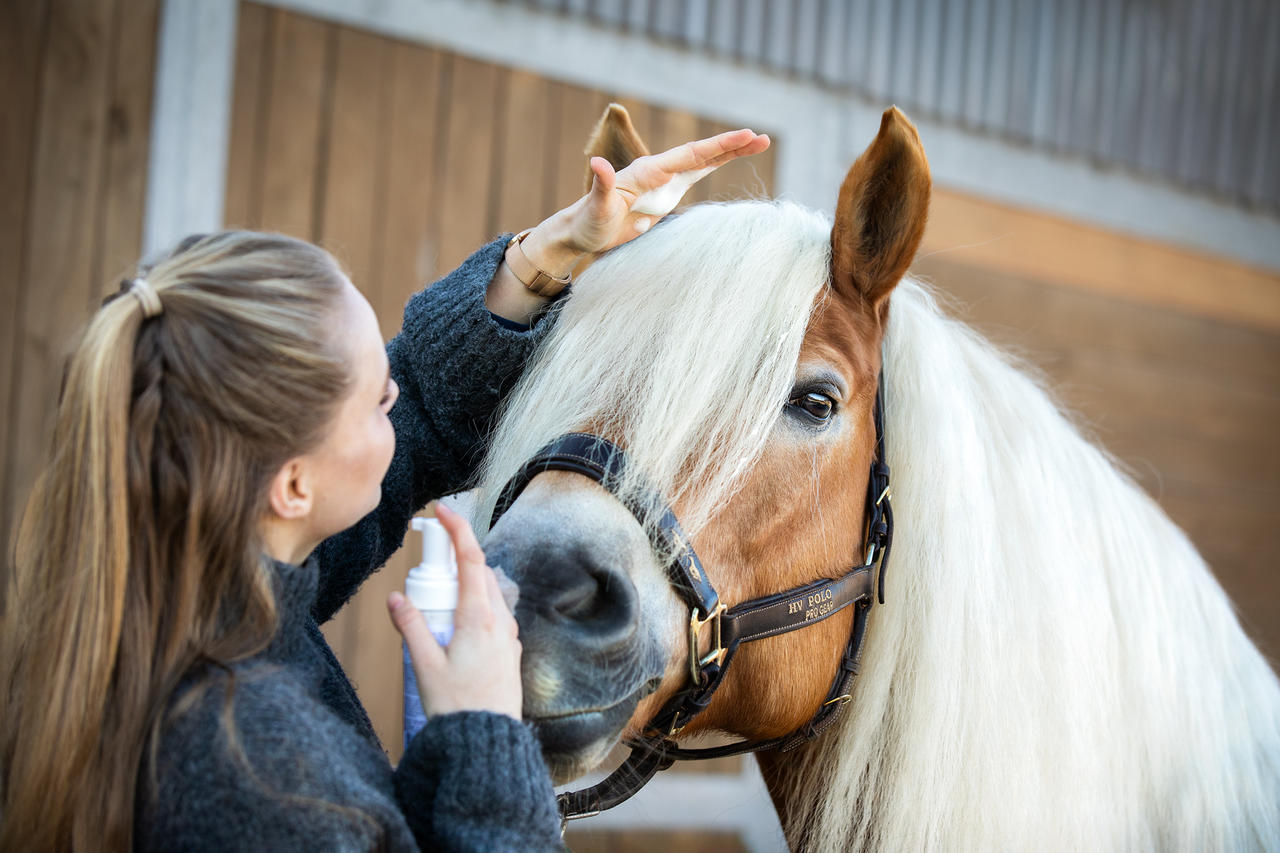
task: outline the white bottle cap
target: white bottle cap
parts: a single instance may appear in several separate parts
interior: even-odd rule
[[[411,520],[411,526],[423,534],[422,562],[410,570],[406,583],[406,596],[417,609],[424,611],[451,611],[456,610],[458,595],[456,560],[450,538],[438,520],[416,517]]]

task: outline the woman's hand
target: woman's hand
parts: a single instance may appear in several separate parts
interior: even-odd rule
[[[453,541],[458,567],[459,594],[452,642],[443,649],[430,632],[421,613],[397,591],[387,599],[391,620],[407,646],[417,680],[423,708],[428,717],[463,710],[487,710],[522,719],[522,690],[520,674],[521,647],[517,624],[501,595],[494,572],[485,563],[485,557],[466,519],[438,503],[436,515]]]
[[[584,197],[561,213],[566,214],[567,231],[561,238],[567,247],[581,254],[595,254],[615,247],[646,231],[659,218],[673,210],[689,187],[717,167],[736,158],[761,152],[771,144],[768,136],[743,129],[680,145],[661,153],[638,158],[617,174],[605,158],[593,157],[590,162],[593,178],[592,188]]]
[[[605,158],[593,157],[590,162],[593,178],[591,190],[576,202],[554,214],[530,231],[520,247],[535,267],[559,278],[569,273],[584,259],[626,242],[651,228],[652,224],[675,207],[690,186],[713,169],[736,158],[762,152],[771,144],[768,136],[743,129],[684,144],[658,154],[640,157],[617,173]],[[546,304],[546,300],[528,291],[503,262],[485,294],[488,310],[514,321],[528,323]]]

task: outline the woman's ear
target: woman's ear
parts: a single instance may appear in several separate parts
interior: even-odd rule
[[[311,511],[314,504],[314,492],[305,458],[297,456],[283,464],[272,479],[268,491],[269,506],[274,515],[283,520],[294,520],[306,517]]]

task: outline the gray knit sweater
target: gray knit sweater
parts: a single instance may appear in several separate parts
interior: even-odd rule
[[[553,789],[536,740],[526,725],[494,712],[463,712],[431,718],[393,770],[352,687],[319,630],[403,541],[409,518],[429,500],[460,489],[471,475],[493,412],[549,323],[526,334],[498,325],[484,308],[483,292],[501,259],[505,238],[479,249],[459,269],[409,301],[401,333],[387,345],[391,369],[402,393],[391,414],[398,444],[378,509],[351,529],[329,540],[302,566],[275,564],[274,582],[282,624],[266,652],[226,668],[210,666],[192,672],[169,707],[178,710],[153,755],[155,785],[144,763],[135,838],[140,850],[440,850],[511,851],[561,849]]]

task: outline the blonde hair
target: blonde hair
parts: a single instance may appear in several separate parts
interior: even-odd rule
[[[93,317],[67,368],[49,462],[24,511],[13,562],[6,562],[0,597],[0,850],[128,848],[143,756],[160,732],[166,704],[183,674],[202,661],[225,666],[265,648],[277,626],[275,603],[257,532],[266,510],[266,485],[281,463],[316,443],[350,385],[350,366],[329,332],[345,279],[333,258],[315,246],[281,235],[228,232],[191,238],[143,273],[158,302],[158,314],[128,292],[110,300]]]
[[[809,316],[825,286],[828,266],[830,222],[822,215],[788,202],[703,204],[664,221],[649,235],[621,246],[593,265],[576,284],[556,325],[507,403],[483,468],[477,518],[486,523],[503,483],[540,447],[558,435],[589,425],[626,447],[633,464],[617,491],[637,495],[646,484],[680,507],[681,524],[692,537],[726,504],[763,448],[782,402],[787,399]]]

